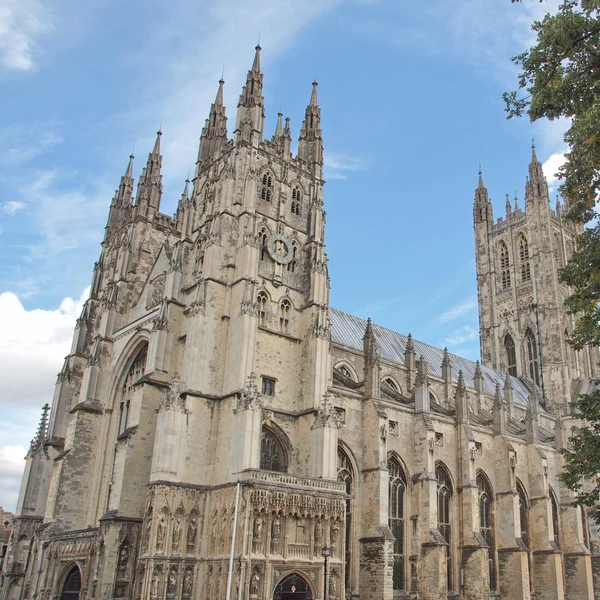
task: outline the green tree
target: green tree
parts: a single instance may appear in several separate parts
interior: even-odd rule
[[[568,218],[585,223],[587,227],[577,240],[577,249],[560,275],[561,281],[571,287],[572,292],[565,302],[568,313],[576,315],[576,324],[569,343],[577,350],[589,344],[598,347],[600,343],[600,226],[598,202],[600,185],[600,0],[565,0],[554,14],[547,14],[543,19],[532,24],[532,30],[537,34],[536,45],[512,59],[520,68],[519,90],[503,94],[509,118],[527,115],[532,121],[565,117],[571,121],[564,138],[567,145],[566,162],[559,170],[560,190],[568,205]],[[562,480],[573,491],[579,492],[581,502],[596,509],[600,508],[600,390],[576,397],[574,407],[589,424],[571,439],[572,447],[563,451],[566,462]]]

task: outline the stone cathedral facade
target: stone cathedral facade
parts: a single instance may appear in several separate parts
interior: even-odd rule
[[[259,46],[237,107],[232,139],[228,137],[222,80],[204,127],[193,182],[187,181],[174,218],[161,214],[161,132],[134,189],[132,159],[112,201],[100,257],[95,266],[90,295],[77,322],[71,351],[59,375],[51,408],[47,404],[30,450],[2,579],[0,599],[246,600],[439,599],[578,600],[600,598],[600,553],[598,532],[557,478],[562,464],[558,451],[580,423],[569,409],[574,394],[590,385],[598,357],[591,350],[573,353],[565,342],[573,323],[561,307],[566,291],[557,281],[557,271],[572,251],[576,229],[563,220],[561,205],[552,210],[540,163],[533,153],[523,210],[507,202],[507,217],[496,221],[481,176],[475,193],[474,216],[483,363],[475,363],[330,307],[325,230],[322,132],[315,82],[301,129],[297,156],[292,156],[290,123],[280,113],[273,138],[265,139]],[[330,549],[325,583],[323,547]]]

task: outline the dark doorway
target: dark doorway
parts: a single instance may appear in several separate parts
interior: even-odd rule
[[[79,596],[81,589],[81,574],[78,567],[74,566],[69,573],[65,581],[61,598],[61,600],[79,600]]]
[[[276,587],[274,595],[274,600],[312,600],[312,593],[309,586],[304,578],[296,573],[292,573],[283,579]]]

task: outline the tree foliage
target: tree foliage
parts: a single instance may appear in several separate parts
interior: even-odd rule
[[[535,46],[512,59],[520,68],[519,90],[503,94],[509,118],[527,115],[532,121],[565,117],[571,121],[564,138],[568,148],[565,164],[559,170],[560,189],[568,209],[568,218],[588,225],[577,241],[577,249],[560,275],[561,281],[572,289],[566,303],[567,312],[576,316],[576,325],[569,341],[576,350],[588,345],[598,347],[600,343],[600,223],[598,211],[598,200],[600,189],[600,0],[564,0],[555,14],[549,14],[531,25],[537,37]],[[565,458],[565,469],[561,477],[564,484],[580,494],[580,501],[590,506],[600,506],[600,390],[576,397],[573,408],[589,423],[571,438],[570,448],[562,451]]]

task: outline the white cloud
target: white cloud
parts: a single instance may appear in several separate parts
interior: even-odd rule
[[[543,171],[548,183],[550,192],[554,191],[557,187],[558,183],[558,179],[556,175],[559,169],[565,162],[565,155],[561,153],[553,153],[543,164]]]
[[[454,346],[478,339],[479,334],[477,329],[471,326],[465,325],[455,331],[449,336],[444,339],[445,343],[449,346]]]
[[[0,446],[0,490],[2,490],[2,495],[0,504],[5,510],[14,511],[17,501],[23,471],[25,464],[24,457],[26,453],[25,447],[21,445],[7,445],[5,446]]]
[[[53,28],[51,15],[48,5],[40,0],[0,0],[0,67],[9,70],[19,70],[26,71],[35,68],[34,53],[38,38]]]
[[[71,340],[76,319],[89,293],[89,287],[81,295],[79,299],[65,298],[56,310],[26,310],[16,295],[11,292],[0,293],[0,330],[3,334],[0,338],[0,387],[3,391],[0,401],[0,406],[41,406],[51,400],[54,383],[65,356],[70,352]]]
[[[11,201],[6,201],[2,206],[2,212],[10,216],[14,216],[18,211],[22,209],[26,205],[22,202],[13,200]]]
[[[17,166],[32,160],[42,154],[50,150],[57,145],[63,142],[63,137],[48,128],[54,126],[43,127],[33,124],[28,125],[11,125],[7,127],[0,132],[0,163],[7,166]]]
[[[438,317],[438,323],[441,324],[454,320],[462,316],[471,312],[477,308],[477,298],[469,298],[458,304],[452,307],[443,313]]]

